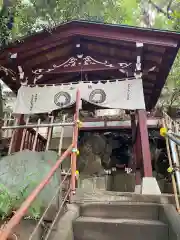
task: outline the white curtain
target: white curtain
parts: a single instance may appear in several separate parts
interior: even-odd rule
[[[142,79],[132,79],[134,80],[116,81],[111,82],[109,81],[105,82],[91,83],[80,82],[76,84],[63,85],[47,86],[39,86],[33,87],[27,86],[23,86],[19,89],[17,99],[14,110],[14,113],[19,114],[31,114],[51,112],[58,109],[67,108],[73,105],[76,101],[76,93],[79,88],[80,92],[81,99],[85,101],[103,108],[118,109],[127,109],[131,110],[140,109],[145,109],[144,97],[142,83]]]

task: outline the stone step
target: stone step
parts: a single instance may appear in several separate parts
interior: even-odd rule
[[[117,240],[121,239],[134,240],[168,240],[168,226],[162,222],[153,220],[154,221],[139,219],[140,220],[130,219],[114,219],[104,218],[84,217],[80,217],[74,222],[73,226],[74,236],[74,240]]]
[[[141,219],[158,220],[159,214],[159,210],[160,206],[158,204],[148,203],[140,203],[126,202],[124,203],[92,203],[82,204],[80,208],[80,216],[89,217],[110,218],[124,218],[137,219]]]

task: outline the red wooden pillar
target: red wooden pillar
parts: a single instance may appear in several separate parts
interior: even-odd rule
[[[135,173],[135,179],[136,185],[141,185],[142,176],[141,172],[142,166],[142,155],[141,142],[140,137],[139,124],[136,124],[136,117],[134,113],[132,116],[131,114],[131,124],[132,132],[133,148],[133,152],[132,150],[134,165],[134,169],[133,169]]]
[[[142,150],[141,139],[140,131],[139,122],[137,125],[136,141],[136,147],[135,145],[136,153],[136,160],[137,166],[135,166],[139,169],[143,168],[142,167],[143,158],[142,154]]]
[[[18,152],[20,149],[23,132],[23,129],[16,129],[18,130],[13,130],[16,131],[14,136],[12,149],[12,153],[14,152]],[[18,118],[18,125],[23,125],[24,123],[24,116],[22,113]]]
[[[148,130],[147,125],[147,121],[146,110],[139,110],[137,111],[138,119],[138,125],[139,129],[138,130],[140,138],[140,142],[142,157],[143,169],[144,177],[152,177],[152,168],[151,157],[149,141]]]
[[[131,118],[131,122],[132,136],[132,157],[130,165],[131,169],[132,167],[133,173],[136,172],[137,154],[136,156],[136,123],[135,114],[133,113],[130,114]]]
[[[135,146],[136,162],[136,185],[140,185],[141,184],[142,176],[142,169],[143,163],[142,150],[141,141],[139,128],[139,124],[137,124],[137,128],[136,139]]]

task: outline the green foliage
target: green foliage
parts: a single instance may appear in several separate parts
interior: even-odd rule
[[[29,195],[29,191],[28,190],[29,186],[30,186],[33,191],[37,185],[37,183],[33,181],[30,181],[29,185],[25,187],[24,189],[20,190],[19,196],[13,196],[13,194],[2,184],[0,184],[0,215],[2,220],[8,217],[11,213],[14,209],[14,211],[20,207],[20,206]],[[40,218],[42,206],[42,204],[37,198],[28,210],[28,214],[34,219],[36,219]]]
[[[10,195],[8,189],[2,184],[0,184],[0,215],[2,219],[2,220],[6,217],[7,217],[10,212],[11,209],[12,211],[12,198],[11,200]]]
[[[163,29],[179,29],[179,17],[178,0],[173,1],[171,15],[174,19],[169,19],[166,14],[167,1],[161,0],[155,0],[150,2],[162,8],[162,12],[157,11],[153,4],[149,12],[147,8],[151,5],[146,4],[141,0],[88,0],[90,1],[81,0],[31,0],[27,1],[17,0],[10,4],[12,5],[2,7],[0,18],[0,25],[1,31],[0,38],[1,44],[7,44],[8,42],[23,36],[29,35],[35,32],[45,29],[49,30],[54,27],[63,22],[69,21],[74,19],[79,20],[77,19],[95,21],[106,23],[126,24],[130,25],[139,26],[146,22],[146,18],[148,18],[148,14],[155,13],[155,19],[151,27],[155,27]],[[7,25],[10,16],[14,17],[13,29],[9,31]],[[2,4],[0,1],[0,7]]]
[[[3,0],[0,0],[0,9],[2,9],[3,4]]]
[[[168,79],[166,83],[166,85],[162,93],[162,96],[160,100],[161,104],[161,106],[164,106],[165,108],[169,108],[174,106],[179,107],[180,103],[180,53],[179,53],[175,61],[172,69],[168,77]]]
[[[29,3],[18,2],[15,7],[14,20],[14,26],[11,32],[10,40],[11,40],[45,29],[49,30],[54,27],[63,22],[69,21],[74,19],[79,20],[77,19],[85,20],[102,22],[107,23],[122,23],[126,16],[126,10],[121,3],[123,0],[91,0],[87,1],[83,0],[73,0],[69,1],[65,0],[50,1],[40,0],[30,0]]]
[[[29,208],[28,210],[28,214],[35,219],[36,219],[40,218],[41,212],[41,208],[42,204],[37,198]],[[32,190],[36,188],[37,187],[37,183],[35,181],[31,180],[29,184],[29,186],[28,186],[21,191],[21,195],[19,199],[17,200],[20,200],[16,202],[16,208],[18,209],[24,200],[26,200],[26,199],[29,195],[28,187],[30,186]]]

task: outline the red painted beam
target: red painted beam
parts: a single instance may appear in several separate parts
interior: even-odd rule
[[[165,32],[149,29],[145,29],[141,28],[116,25],[101,24],[76,21],[74,21],[64,24],[62,24],[58,27],[54,28],[52,32],[50,33],[46,31],[38,33],[29,37],[25,38],[23,42],[19,43],[18,41],[10,46],[11,48],[7,49],[3,55],[4,57],[8,51],[14,50],[17,51],[22,52],[27,50],[28,47],[33,49],[37,47],[42,47],[48,45],[51,43],[56,41],[59,42],[63,40],[68,37],[78,36],[93,37],[97,37],[100,39],[118,40],[125,41],[136,43],[134,42],[141,42],[162,46],[176,47],[178,42],[179,35],[171,32]]]
[[[96,24],[96,25],[95,29],[94,26],[90,24],[85,23],[83,24],[79,23],[75,28],[71,28],[71,30],[67,31],[66,32],[67,36],[74,35],[87,36],[99,38],[104,39],[132,42],[142,42],[146,44],[158,45],[162,46],[173,47],[177,47],[178,41],[168,37],[166,38],[167,34],[165,32],[163,37],[163,32],[159,32],[147,31],[133,28],[129,29],[126,27],[111,27],[107,25],[100,24]]]
[[[142,148],[140,135],[139,124],[137,126],[137,133],[135,146],[136,162],[136,169],[141,169],[142,167],[143,158],[142,153]]]
[[[131,161],[130,166],[133,170],[133,172],[136,172],[137,161],[136,148],[136,142],[133,142],[132,151],[132,157]],[[131,114],[131,121],[132,137],[132,141],[134,141],[136,136],[136,123],[135,114]]]
[[[132,55],[133,57],[136,52],[136,44],[135,42],[133,43],[128,42],[128,44],[124,44],[124,41],[120,41],[112,43],[113,42],[108,42],[97,39],[91,37],[85,38],[86,37],[81,37],[81,41],[83,45],[84,46],[92,45],[92,44],[100,49],[100,48],[105,47],[109,48],[118,49],[118,51],[126,51],[126,54],[128,50]],[[144,48],[144,51],[147,53],[145,54],[150,54],[156,57],[162,57],[162,56],[164,53],[164,47],[160,47],[161,52],[158,52],[147,49],[149,48]],[[134,57],[133,60],[135,60]],[[97,51],[97,48],[96,49]]]
[[[142,157],[143,163],[144,177],[152,177],[152,168],[151,157],[150,148],[148,132],[147,125],[147,120],[146,111],[144,110],[138,110],[137,112],[138,116],[139,130],[141,143]]]

